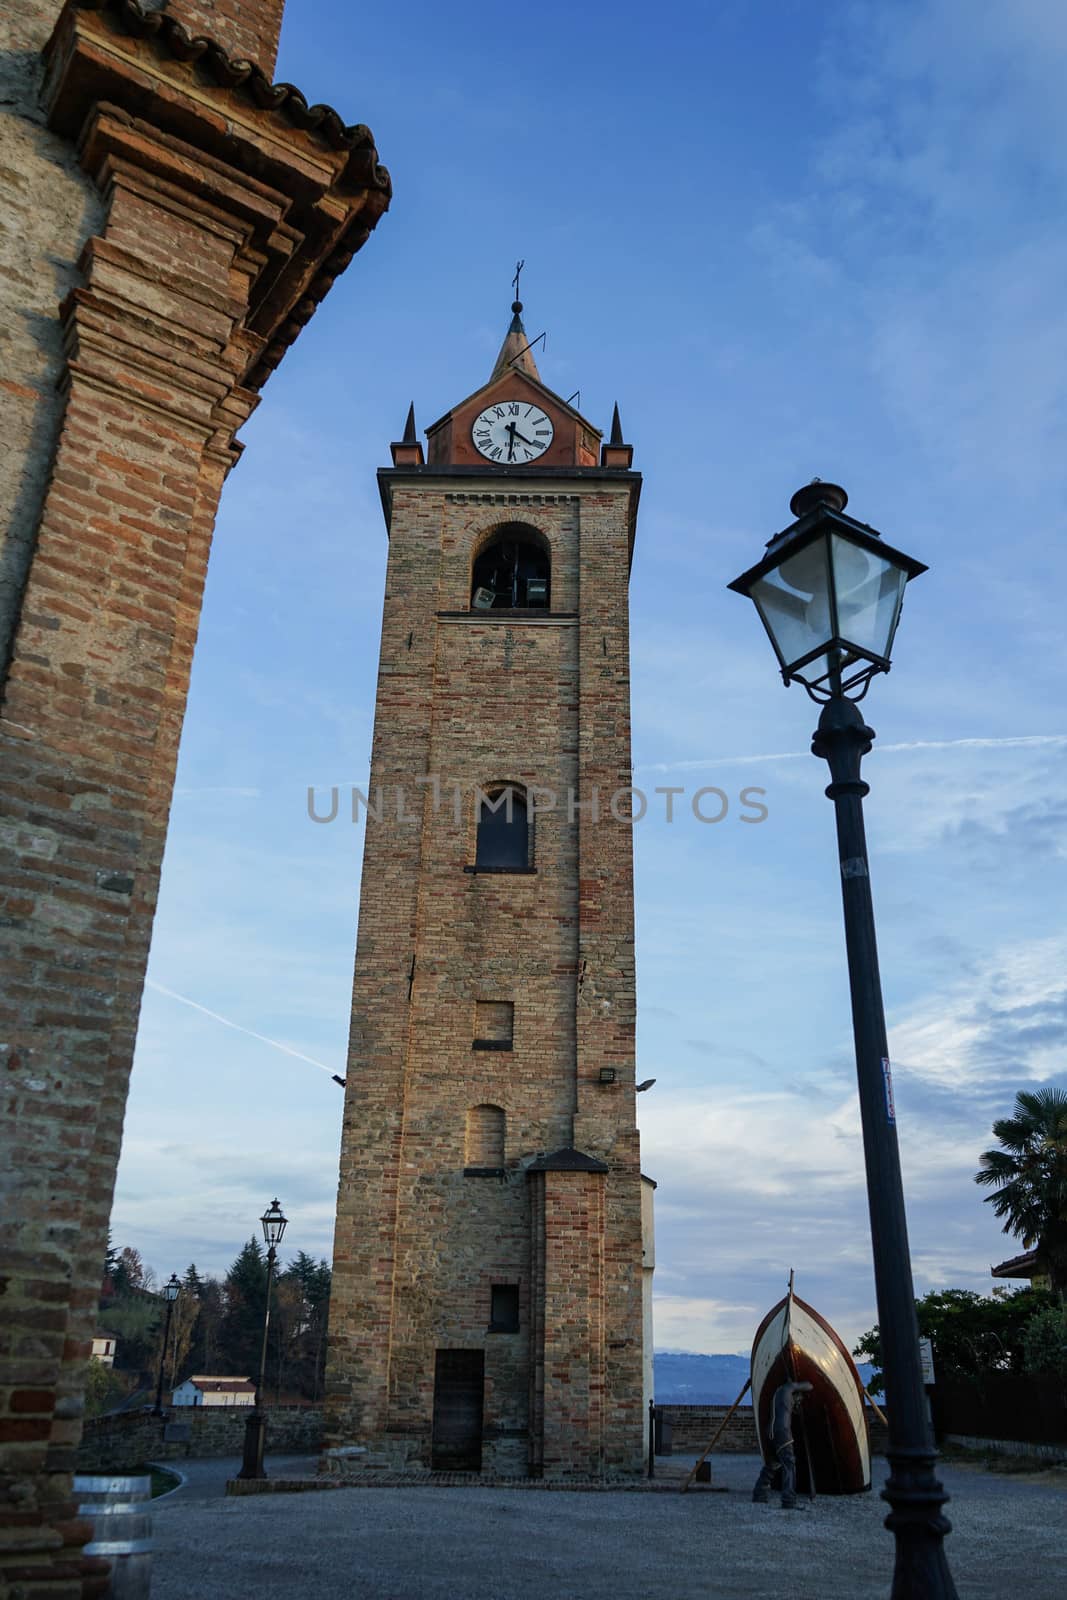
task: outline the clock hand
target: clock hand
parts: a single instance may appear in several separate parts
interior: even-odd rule
[[[516,429],[514,423],[508,423],[506,426],[506,431],[510,435],[508,445],[507,459],[512,461],[514,454],[514,446]]]
[[[508,426],[510,427],[514,437],[533,448],[536,442],[530,440],[519,432],[517,428],[513,424]]]

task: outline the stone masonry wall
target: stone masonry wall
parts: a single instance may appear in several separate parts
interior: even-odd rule
[[[15,515],[5,603],[10,639],[0,704],[0,927],[4,957],[0,1198],[7,1223],[0,1241],[0,1581],[65,1600],[80,1593],[79,1550],[89,1526],[74,1519],[70,1477],[81,1432],[81,1382],[91,1337],[179,738],[215,512],[223,483],[240,450],[234,434],[258,402],[258,388],[386,206],[389,186],[371,145],[303,129],[183,64],[163,40],[131,32],[122,0],[68,0],[63,8],[18,0],[4,12],[19,122],[2,147],[16,162],[12,193],[29,250],[5,237],[1,247],[16,258],[15,299],[0,319],[11,340],[3,399],[16,461],[0,490]],[[31,61],[49,26],[38,110]],[[260,11],[273,28],[281,9],[273,0]]]
[[[44,69],[41,53],[60,11],[59,0],[17,1],[0,9],[0,245],[0,393],[4,446],[0,453],[0,682],[8,664],[20,597],[28,570],[64,405],[63,329],[56,310],[68,292],[83,281],[77,265],[85,241],[100,229],[105,205],[92,180],[82,171],[71,143],[48,131],[40,98]]]
[[[149,1461],[179,1461],[186,1459],[238,1457],[242,1456],[247,1407],[189,1407],[175,1409],[165,1420],[138,1413],[124,1413],[93,1419],[86,1423],[75,1463],[79,1473],[127,1472]],[[322,1411],[314,1407],[267,1407],[266,1446],[268,1453],[295,1453],[318,1450],[322,1437]],[[185,1443],[166,1436],[171,1424],[188,1425],[190,1436]]]
[[[665,1404],[656,1408],[658,1414],[671,1425],[673,1454],[700,1454],[711,1441],[730,1409],[726,1406],[701,1406]],[[743,1404],[734,1412],[715,1448],[716,1453],[756,1453],[759,1449],[753,1407]],[[873,1412],[868,1411],[869,1436],[872,1456],[884,1454],[888,1441],[888,1433],[885,1426]]]
[[[603,1256],[591,1277],[562,1265],[553,1292],[559,1317],[543,1336],[551,1351],[569,1315],[584,1332],[591,1387],[583,1400],[589,1432],[545,1448],[550,1470],[637,1469],[642,1451],[640,1182],[633,1100],[634,996],[630,828],[607,813],[608,797],[630,781],[627,636],[628,494],[617,486],[516,493],[446,491],[429,482],[395,483],[372,762],[372,801],[385,809],[367,825],[335,1251],[328,1378],[328,1443],[366,1443],[396,1460],[429,1463],[435,1348],[485,1348],[485,1470],[512,1470],[530,1451],[531,1234],[536,1225],[524,1169],[537,1157],[575,1143],[611,1168],[569,1238],[585,1250],[584,1229],[600,1229]],[[538,529],[552,549],[552,615],[535,619],[492,619],[469,610],[472,560],[501,525],[518,521]],[[477,790],[495,782],[554,788],[560,807],[535,816],[532,869],[527,875],[474,872]],[[506,1113],[505,1171],[499,1178],[465,1174],[463,1140],[467,1111],[481,1103]],[[473,1051],[478,1002],[514,1004],[512,1049]],[[493,1281],[520,1285],[520,1331],[486,1338],[489,1291]],[[546,1428],[576,1414],[560,1379],[547,1387],[537,1414]],[[567,790],[585,793],[601,784],[606,816],[596,824],[567,814]],[[428,774],[442,782],[441,805],[415,780]],[[574,1333],[559,1369],[579,1373]],[[618,1074],[612,1086],[598,1081],[606,1064]],[[398,788],[409,798],[402,816],[395,805]]]

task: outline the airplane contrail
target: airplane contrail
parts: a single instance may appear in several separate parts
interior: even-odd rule
[[[270,1046],[286,1054],[318,1067],[333,1078],[333,1068],[276,1040],[272,1039],[233,1021],[189,998],[151,979],[146,979],[146,986],[161,994],[178,1001],[224,1025]]]
[[[874,746],[875,753],[891,753],[961,749],[1031,748],[1067,745],[1067,735],[1036,735],[1032,736],[975,737],[941,741],[914,741]],[[792,750],[787,752],[727,756],[690,761],[644,764],[634,768],[635,772],[672,772],[705,770],[727,765],[754,764],[799,759],[808,755],[807,750]]]

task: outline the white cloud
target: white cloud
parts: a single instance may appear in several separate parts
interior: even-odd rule
[[[899,1067],[922,1081],[958,1089],[1015,1078],[1019,1084],[1044,1081],[1062,1071],[1067,1054],[1067,937],[1058,936],[1002,948],[981,961],[978,971],[956,985],[946,985],[891,1025],[892,1054]]]
[[[656,1294],[654,1308],[656,1350],[667,1348],[711,1352],[745,1348],[751,1341],[751,1336],[767,1308],[751,1303],[734,1303],[709,1297],[689,1297],[668,1293]]]

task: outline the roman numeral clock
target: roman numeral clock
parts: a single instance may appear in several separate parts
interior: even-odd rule
[[[508,400],[491,405],[480,412],[475,419],[472,430],[473,441],[478,452],[493,462],[525,464],[542,456],[552,443],[554,431],[551,419],[537,404]]]

